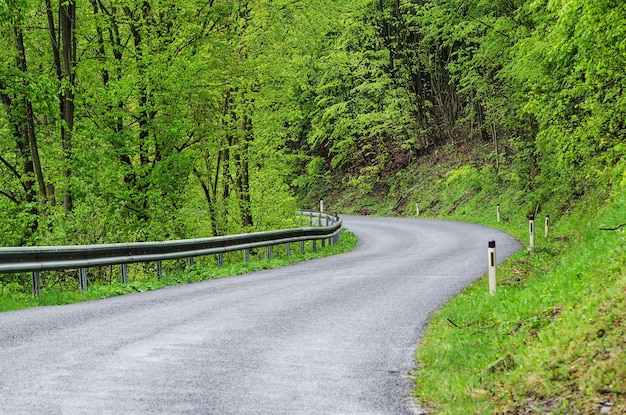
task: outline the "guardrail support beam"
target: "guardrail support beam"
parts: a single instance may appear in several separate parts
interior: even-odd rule
[[[121,264],[121,277],[123,285],[128,283],[128,264],[124,263],[125,264]]]
[[[35,296],[39,296],[40,290],[40,277],[39,272],[35,271],[33,272],[32,273],[32,283],[33,295]]]
[[[86,268],[80,268],[79,271],[79,277],[80,287],[81,291],[86,291],[88,287],[86,271]]]

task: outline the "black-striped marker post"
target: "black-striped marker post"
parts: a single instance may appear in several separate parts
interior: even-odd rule
[[[529,249],[532,254],[534,251],[535,245],[535,241],[534,232],[535,232],[534,228],[534,224],[535,218],[532,214],[529,218]]]
[[[549,232],[549,227],[550,215],[547,215],[545,221],[545,232],[544,234],[545,238],[548,238]]]
[[[488,250],[489,272],[489,288],[491,296],[495,296],[496,292],[496,241],[488,241]]]

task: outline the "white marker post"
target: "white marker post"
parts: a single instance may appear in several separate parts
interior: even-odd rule
[[[529,231],[530,237],[529,244],[530,242],[529,249],[532,254],[533,254],[535,245],[534,240],[534,215],[529,216]]]
[[[500,217],[501,219],[500,212],[500,204],[497,204],[496,210],[497,220],[498,224],[500,221]]]
[[[544,233],[545,238],[548,238],[549,232],[549,227],[550,215],[547,215],[545,221],[545,235]]]
[[[320,200],[320,212],[324,212],[324,201],[322,200]]]
[[[495,296],[496,292],[496,241],[489,241],[488,244],[489,273],[489,288],[491,296]]]
[[[419,204],[420,203],[416,202],[416,216],[419,216],[420,215]]]

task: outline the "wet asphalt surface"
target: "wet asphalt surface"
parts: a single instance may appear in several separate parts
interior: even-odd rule
[[[464,287],[487,271],[487,241],[497,241],[498,262],[522,247],[520,243],[505,233],[481,226],[443,221],[345,216],[343,225],[355,233],[359,240],[357,248],[346,254],[251,274],[86,303],[0,313],[0,414],[236,414],[241,415],[314,414],[414,414],[420,411],[411,398],[412,384],[408,373],[415,369],[413,354],[431,314]]]

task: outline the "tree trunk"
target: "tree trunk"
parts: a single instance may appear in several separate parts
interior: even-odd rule
[[[40,159],[35,128],[34,114],[32,104],[26,95],[24,96],[22,104],[24,113],[22,117],[22,131],[21,135],[24,141],[28,143],[30,154],[24,154],[29,165],[28,170],[31,170],[30,164],[32,164],[32,172],[35,173],[39,189],[39,193],[44,203],[47,199],[47,192]],[[21,28],[17,24],[14,26],[17,54],[17,68],[25,74],[28,73],[24,43],[23,33]]]
[[[215,188],[211,184],[208,155],[205,158],[205,162],[207,169],[206,182],[198,170],[194,168],[194,173],[198,179],[200,183],[207,202],[213,235],[216,236],[220,236],[217,221],[215,206],[215,193],[211,190]]]
[[[59,21],[59,26],[61,34],[62,44],[63,79],[65,80],[62,92],[63,98],[61,107],[63,123],[61,130],[65,165],[64,171],[65,183],[63,202],[64,209],[67,213],[73,210],[73,200],[70,181],[72,173],[70,167],[72,158],[72,139],[74,124],[75,105],[74,100],[75,76],[76,42],[75,35],[76,13],[76,7],[75,0],[61,0],[60,4]]]
[[[251,209],[251,201],[249,185],[249,173],[248,150],[249,143],[252,139],[252,121],[250,115],[245,115],[242,122],[243,136],[240,145],[240,150],[237,154],[237,180],[240,202],[242,225],[244,228],[253,226],[253,221]]]
[[[76,7],[75,0],[60,0],[58,14],[59,18],[58,31],[55,25],[54,16],[50,0],[46,0],[46,10],[55,72],[60,85],[59,100],[59,108],[62,122],[61,127],[61,135],[63,154],[65,167],[63,173],[65,180],[63,192],[63,205],[66,212],[73,211],[73,200],[70,181],[72,173],[71,169],[72,151],[72,137],[74,125],[74,116],[75,112],[74,101],[76,54],[76,41],[75,37],[76,17]]]

